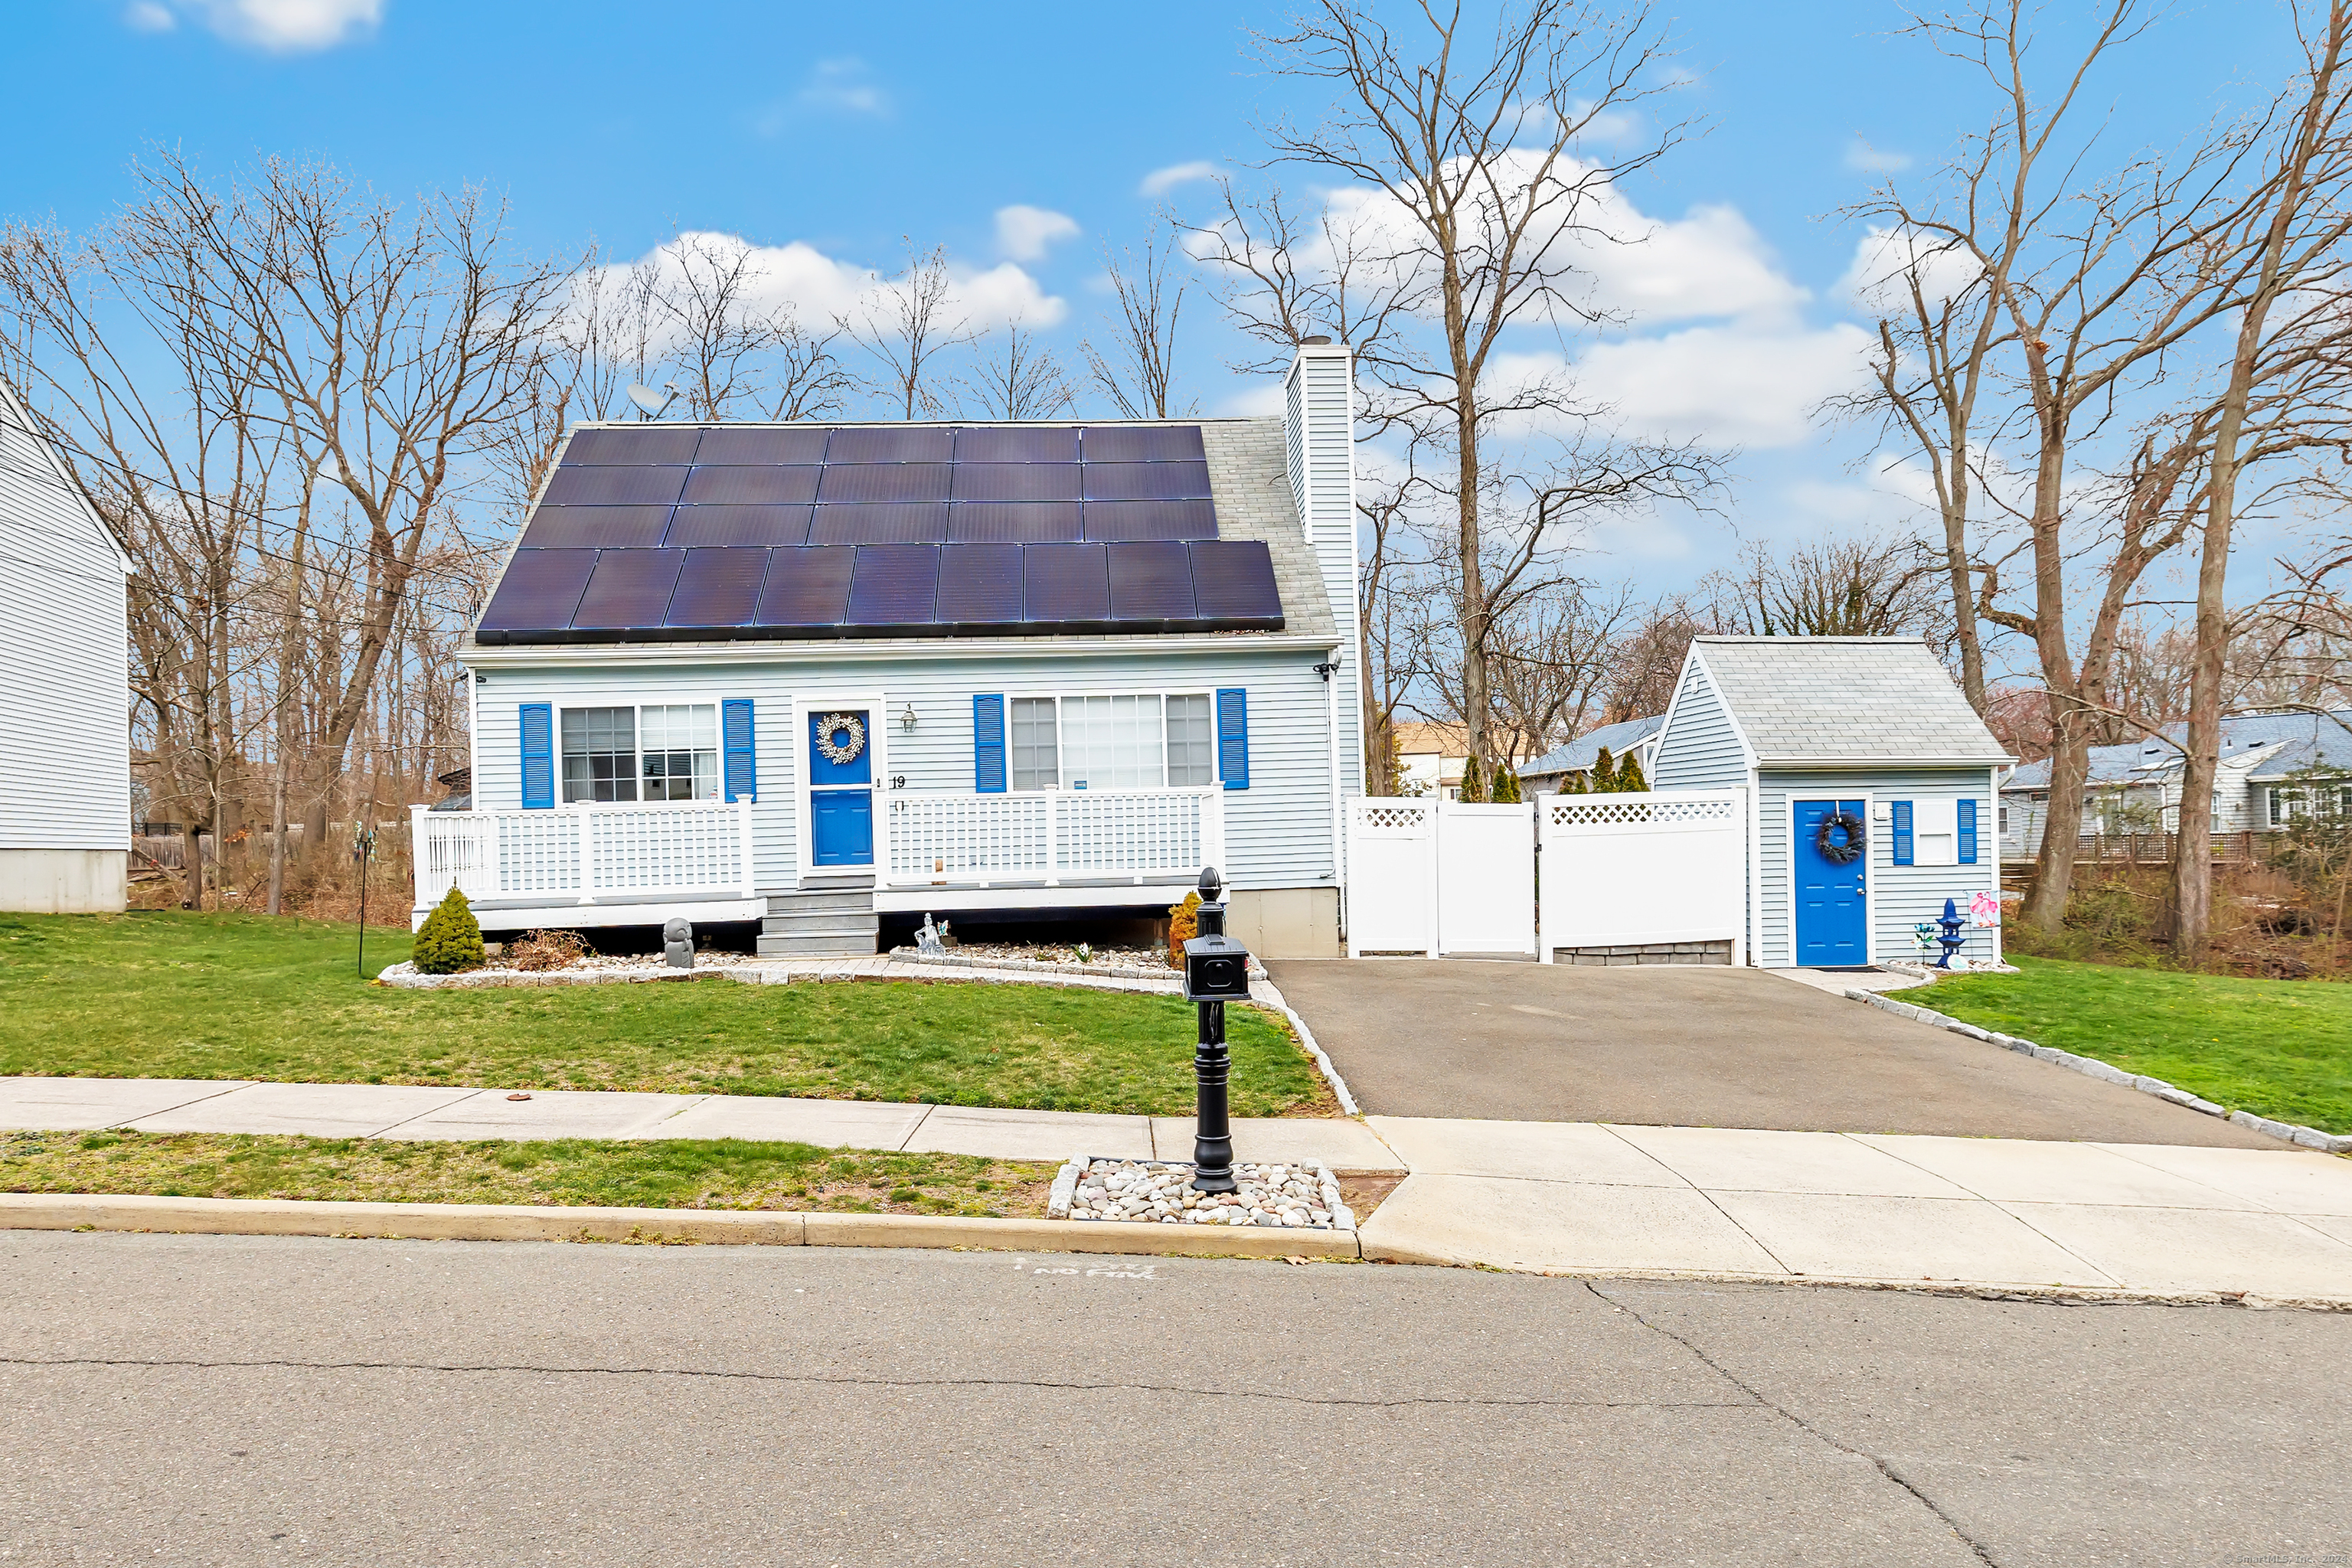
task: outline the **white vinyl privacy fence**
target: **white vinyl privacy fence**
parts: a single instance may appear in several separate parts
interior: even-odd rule
[[[1469,805],[1422,798],[1372,797],[1349,802],[1348,831],[1349,957],[1378,953],[1530,955],[1536,952],[1535,867],[1532,805]]]
[[[1747,842],[1744,793],[1732,792],[1551,795],[1540,800],[1539,831],[1542,874],[1540,959],[1552,963],[1556,950],[1730,941],[1732,963],[1744,963]]]

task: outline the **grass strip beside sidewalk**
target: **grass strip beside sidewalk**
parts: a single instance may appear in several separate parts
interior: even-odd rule
[[[2321,981],[2237,978],[2015,956],[2020,974],[1962,975],[1940,981],[1929,991],[1895,994],[1969,1023],[2165,1080],[2222,1106],[2339,1134],[2352,1134],[2352,985]]]
[[[750,985],[722,979],[677,984],[415,991],[368,985],[355,973],[356,928],[265,917],[159,911],[116,916],[0,915],[0,1074],[371,1083],[781,1096],[1174,1116],[1192,1110],[1194,1009],[1171,995],[954,980]],[[1333,1115],[1336,1100],[1280,1016],[1238,1005],[1228,1010],[1235,1116]],[[408,955],[404,932],[368,932],[370,970]]]
[[[730,1140],[415,1142],[267,1135],[0,1131],[0,1192],[189,1197],[835,1212],[1012,1218],[1042,1216],[1056,1165],[940,1153],[904,1153],[825,1149],[801,1143]]]

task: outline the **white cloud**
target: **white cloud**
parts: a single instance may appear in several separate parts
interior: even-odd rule
[[[182,14],[192,16],[221,37],[274,53],[299,53],[330,48],[372,31],[382,20],[384,0],[133,0],[123,14],[125,23],[136,30],[152,33],[173,30]]]
[[[766,312],[787,308],[803,325],[822,329],[841,319],[869,320],[885,302],[893,274],[827,255],[802,240],[777,246],[755,246],[737,236],[709,231],[687,231],[633,263],[616,263],[605,269],[607,285],[616,285],[632,266],[650,266],[675,279],[691,252],[722,257],[747,256],[751,280],[746,304]],[[983,331],[1013,323],[1049,328],[1067,316],[1066,301],[1048,293],[1021,267],[1006,261],[983,270],[951,263],[946,311]]]
[[[1904,308],[1908,301],[1907,272],[1916,270],[1928,302],[1937,304],[1958,294],[1976,279],[1980,269],[1973,257],[1935,237],[1889,227],[1873,226],[1857,241],[1853,259],[1832,289],[1837,296],[1874,314]]]
[[[869,79],[868,68],[863,60],[850,56],[817,61],[795,98],[802,108],[828,112],[878,116],[888,114],[891,105],[887,95]]]
[[[1139,186],[1139,195],[1157,199],[1181,184],[1213,179],[1220,169],[1215,163],[1205,160],[1196,160],[1158,169],[1146,175]]]
[[[996,246],[1000,254],[1014,261],[1028,262],[1041,260],[1054,244],[1077,237],[1081,230],[1076,220],[1063,214],[1022,204],[1001,207],[994,216]]]
[[[1796,446],[1813,437],[1812,410],[1824,399],[1859,387],[1867,374],[1865,353],[1872,339],[1861,327],[1844,322],[1816,330],[1797,325],[1736,321],[1691,327],[1660,336],[1618,339],[1591,346],[1575,363],[1575,386],[1580,398],[1607,405],[1616,425],[1626,434],[1663,439],[1694,439],[1713,447],[1759,449]],[[1528,355],[1496,366],[1503,376],[1528,376],[1562,368],[1557,356]]]
[[[1857,135],[1851,140],[1844,153],[1843,162],[1848,169],[1867,173],[1896,173],[1908,169],[1915,160],[1908,154],[1876,147]]]

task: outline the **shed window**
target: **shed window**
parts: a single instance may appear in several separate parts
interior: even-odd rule
[[[572,804],[716,800],[719,795],[718,712],[714,704],[677,704],[564,709],[562,717],[563,802]]]

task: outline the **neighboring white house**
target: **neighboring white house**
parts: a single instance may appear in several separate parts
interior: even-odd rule
[[[2217,835],[2284,830],[2295,816],[2326,802],[2314,797],[2330,786],[2312,781],[2338,778],[2336,810],[2352,809],[2352,710],[2333,717],[2295,710],[2247,711],[2224,716],[2212,795],[2206,816],[2207,830]],[[2174,723],[2158,735],[2122,744],[2092,748],[2079,834],[2117,837],[2179,832],[2184,724]],[[2038,855],[2047,820],[2050,763],[2046,759],[2018,767],[2001,790],[2000,845],[2004,859],[2030,859]]]
[[[1760,966],[1849,966],[1920,955],[1914,927],[1940,914],[1948,898],[1965,916],[1978,892],[1998,897],[1999,861],[1990,818],[1997,771],[2011,762],[1924,642],[1915,638],[1706,637],[1694,639],[1656,742],[1650,781],[1655,792],[1744,789],[1749,811],[1746,952]],[[1997,959],[1999,928],[1968,928],[1965,956]]]
[[[1268,957],[1339,953],[1345,799],[1363,791],[1357,659],[1353,401],[1349,349],[1318,341],[1297,351],[1279,417],[1171,421],[788,425],[609,424],[572,431],[462,658],[473,672],[470,810],[416,812],[417,920],[455,882],[488,929],[761,921],[763,952],[873,952],[880,914],[1166,910],[1214,864],[1231,889],[1231,931]]]
[[[1629,751],[1636,757],[1645,782],[1652,778],[1658,737],[1664,724],[1664,714],[1633,719],[1598,728],[1527,763],[1519,772],[1523,790],[1529,797],[1557,793],[1570,773],[1590,773],[1603,748],[1612,752],[1612,761],[1621,761]]]
[[[0,910],[56,912],[119,911],[125,907],[131,814],[126,557],[58,454],[35,427],[14,388],[0,378]]]
[[[1401,795],[1457,799],[1467,761],[1467,734],[1460,725],[1418,721],[1393,721],[1390,731],[1398,768],[1397,785]]]

